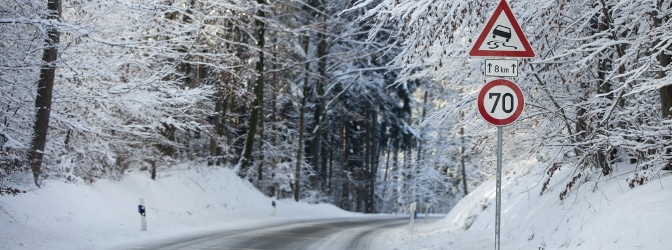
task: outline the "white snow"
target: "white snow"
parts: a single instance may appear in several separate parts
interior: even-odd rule
[[[169,238],[174,236],[256,225],[272,224],[299,219],[318,218],[354,217],[361,215],[343,211],[332,205],[312,205],[296,202],[291,199],[277,201],[277,215],[272,216],[272,199],[261,194],[249,183],[239,178],[232,169],[224,168],[192,167],[188,170],[186,166],[178,170],[163,173],[155,180],[151,180],[148,173],[130,173],[120,182],[101,180],[92,184],[68,184],[56,181],[48,182],[45,187],[17,196],[0,196],[0,205],[5,212],[0,212],[0,249],[112,249],[138,242],[153,241]],[[140,218],[138,207],[140,198],[144,198],[146,207],[147,232],[141,231]]]
[[[350,217],[362,215],[343,211],[331,205],[312,205],[294,202],[290,199],[278,201],[277,216],[272,216],[271,199],[256,191],[252,185],[238,177],[233,170],[226,168],[184,167],[179,170],[162,173],[157,180],[151,180],[147,173],[131,173],[119,182],[102,180],[92,184],[69,184],[53,181],[42,188],[17,196],[1,196],[0,203],[4,211],[0,215],[0,249],[114,249],[140,242],[146,242],[211,231],[277,223],[300,219]],[[562,201],[559,196],[575,173],[571,167],[564,167],[551,178],[548,190],[540,196],[542,183],[547,179],[547,164],[531,161],[505,165],[503,183],[501,249],[668,249],[672,244],[668,231],[672,218],[672,176],[665,174],[633,188],[628,187],[625,177],[634,166],[620,165],[612,177],[582,177]],[[437,222],[425,224],[422,220],[417,220],[413,232],[407,228],[395,229],[377,237],[379,249],[494,249],[495,194],[494,179],[483,184],[459,202],[447,216]],[[142,233],[137,208],[140,198],[144,198],[147,206],[148,231]]]
[[[580,178],[576,185],[562,201],[558,196],[565,188],[570,179],[576,175],[573,168],[565,167],[556,172],[549,185],[549,189],[540,196],[541,187],[548,176],[546,175],[547,165],[535,162],[520,162],[516,164],[507,164],[503,169],[502,190],[501,249],[585,249],[589,250],[608,249],[671,249],[672,239],[669,235],[669,228],[672,221],[672,175],[665,174],[633,188],[629,187],[625,177],[634,166],[621,165],[610,178],[601,177]],[[417,227],[415,231],[399,230],[386,236],[384,249],[495,249],[495,180],[490,180],[479,187],[459,202],[444,219],[439,222]]]

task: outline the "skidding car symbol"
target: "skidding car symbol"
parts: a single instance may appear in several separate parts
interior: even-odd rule
[[[500,36],[501,37],[506,38],[506,42],[509,42],[509,40],[511,37],[511,29],[507,27],[501,25],[497,25],[493,31],[492,34],[493,34],[493,38],[496,38],[496,36]]]

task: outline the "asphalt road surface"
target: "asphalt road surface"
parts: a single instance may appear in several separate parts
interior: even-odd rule
[[[167,241],[133,246],[126,249],[194,249],[198,250],[205,249],[243,249],[247,250],[268,249],[381,249],[380,245],[376,247],[377,240],[384,240],[376,235],[386,229],[408,226],[409,220],[408,216],[373,216],[369,217],[348,218],[325,220],[297,222],[291,224],[267,226],[259,228],[252,228],[224,231],[173,239]]]

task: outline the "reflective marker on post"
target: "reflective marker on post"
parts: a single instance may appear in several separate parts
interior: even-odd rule
[[[270,215],[275,216],[276,214],[276,207],[277,199],[274,195],[272,198],[273,199],[272,202],[272,214]]]
[[[141,217],[141,231],[147,231],[146,218],[146,210],[143,198],[140,198],[140,205],[138,205],[138,211]]]

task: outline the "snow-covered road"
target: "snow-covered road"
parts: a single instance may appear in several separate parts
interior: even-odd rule
[[[329,219],[310,221],[296,221],[288,223],[261,226],[231,230],[216,231],[197,235],[193,235],[154,242],[142,243],[125,246],[121,249],[382,249],[376,248],[377,240],[383,240],[376,235],[388,229],[408,226],[409,220],[407,216],[367,216],[365,217]]]

